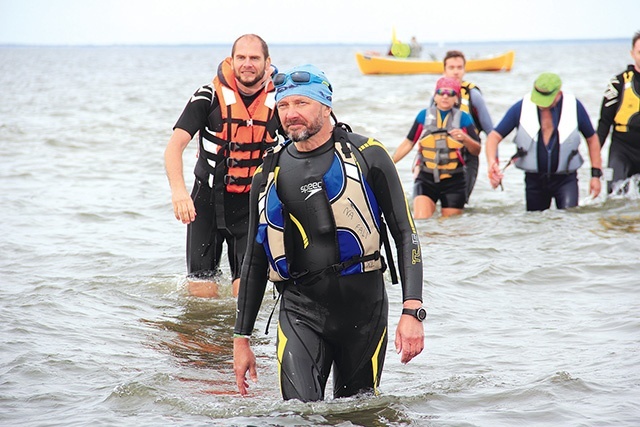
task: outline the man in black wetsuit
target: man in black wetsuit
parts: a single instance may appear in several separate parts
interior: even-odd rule
[[[608,165],[613,171],[612,181],[607,185],[610,193],[613,189],[613,183],[625,180],[633,175],[640,173],[640,31],[633,34],[631,54],[634,63],[629,65],[624,72],[616,76],[610,81],[603,98],[597,132],[602,147],[613,125],[613,129],[609,151]]]
[[[253,381],[257,381],[256,360],[249,342],[265,291],[267,279],[273,281],[281,295],[277,339],[277,352],[280,387],[284,399],[323,400],[329,373],[333,367],[333,397],[346,397],[362,392],[377,392],[385,356],[387,341],[388,301],[383,277],[384,265],[380,250],[386,235],[384,218],[396,243],[403,297],[403,311],[396,329],[395,346],[402,363],[407,363],[422,351],[424,344],[423,321],[427,314],[422,307],[422,265],[420,244],[397,171],[384,146],[378,141],[348,132],[344,127],[332,125],[332,88],[324,73],[312,65],[303,65],[275,76],[276,108],[290,141],[266,156],[264,166],[255,173],[250,196],[249,242],[242,269],[234,335],[234,369],[239,392],[247,395],[247,371]]]

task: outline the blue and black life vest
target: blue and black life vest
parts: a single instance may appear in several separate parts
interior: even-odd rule
[[[379,248],[384,242],[388,257],[390,255],[386,228],[375,195],[364,177],[352,148],[347,131],[340,126],[336,126],[334,133],[335,146],[331,166],[323,175],[321,183],[313,183],[318,187],[309,190],[324,193],[332,212],[333,223],[320,225],[332,227],[336,239],[339,256],[335,263],[316,271],[291,272],[289,259],[293,250],[287,242],[285,228],[294,227],[302,240],[303,251],[309,244],[308,232],[294,216],[288,212],[278,195],[279,156],[286,145],[281,145],[270,151],[265,158],[262,173],[263,179],[258,200],[259,219],[256,241],[263,245],[269,262],[269,280],[276,282],[292,281],[297,284],[312,284],[326,274],[349,275],[378,270],[387,268]],[[318,205],[318,209],[327,209],[327,204]],[[396,284],[395,271],[392,267],[392,278]]]

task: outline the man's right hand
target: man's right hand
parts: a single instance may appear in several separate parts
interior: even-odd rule
[[[499,167],[499,163],[497,161],[492,163],[488,170],[488,175],[491,186],[495,189],[496,188],[500,185],[502,180],[504,176]]]
[[[185,188],[183,191],[179,191],[172,194],[172,201],[174,212],[175,218],[185,224],[189,224],[195,220],[196,214],[195,207],[193,201]]]
[[[241,395],[244,396],[248,394],[248,390],[249,384],[246,377],[248,371],[252,382],[256,383],[258,379],[256,368],[256,361],[255,356],[250,346],[249,338],[243,337],[238,337],[234,339],[234,346],[233,350],[234,358],[234,371],[236,378],[237,387]]]

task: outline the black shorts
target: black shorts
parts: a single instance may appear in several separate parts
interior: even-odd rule
[[[188,276],[201,279],[210,278],[218,274],[223,245],[226,241],[228,248],[228,259],[232,276],[234,280],[240,277],[241,265],[246,248],[248,235],[249,199],[249,193],[236,194],[224,192],[224,201],[225,227],[218,227],[215,211],[215,205],[213,191],[208,185],[196,178],[191,195],[196,209],[196,220],[187,226],[187,239],[186,252]]]
[[[467,198],[466,190],[467,186],[464,172],[454,174],[449,178],[443,179],[438,183],[434,183],[433,174],[421,171],[416,179],[414,183],[414,197],[421,195],[427,196],[436,203],[440,200],[442,208],[450,208],[463,209]]]

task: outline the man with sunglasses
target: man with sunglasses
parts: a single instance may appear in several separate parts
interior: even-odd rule
[[[188,288],[191,295],[202,297],[216,297],[218,293],[217,279],[223,244],[227,244],[229,262],[233,279],[232,292],[237,296],[242,258],[247,244],[248,206],[251,179],[256,168],[261,164],[264,152],[275,144],[279,124],[275,109],[274,87],[271,82],[271,61],[267,45],[262,38],[254,34],[240,36],[234,43],[230,56],[221,63],[212,82],[201,87],[193,94],[176,124],[165,151],[165,167],[171,190],[175,218],[187,225],[187,252]],[[183,175],[182,153],[197,132],[199,143],[198,157],[194,171],[195,181],[191,194],[187,191]]]
[[[600,143],[583,104],[573,96],[561,91],[562,82],[559,76],[553,73],[542,73],[535,81],[531,92],[511,107],[500,122],[488,136],[486,143],[486,152],[489,179],[493,189],[500,185],[504,175],[500,168],[496,153],[499,142],[517,127],[515,141],[518,151],[512,159],[516,167],[525,171],[526,211],[542,211],[550,208],[553,198],[558,210],[577,206],[579,197],[577,171],[584,162],[579,152],[580,132],[587,141],[591,167],[590,195],[595,198],[600,193],[602,172],[601,167]]]
[[[280,294],[279,322],[277,328],[277,357],[280,388],[283,398],[314,401],[323,399],[329,374],[333,371],[333,397],[347,397],[363,392],[377,392],[386,352],[388,315],[388,302],[383,275],[386,263],[380,252],[384,242],[388,265],[392,265],[385,225],[386,220],[397,247],[402,285],[403,309],[396,329],[395,344],[401,363],[407,363],[422,351],[424,343],[423,321],[427,315],[422,305],[422,269],[420,244],[397,171],[384,146],[374,139],[351,133],[346,125],[332,123],[332,87],[325,74],[313,65],[307,64],[275,76],[277,110],[289,140],[265,157],[263,168],[255,173],[251,193],[249,244],[243,263],[234,334],[234,368],[238,389],[243,396],[248,392],[247,371],[253,381],[257,381],[256,360],[249,341],[264,296],[267,279],[274,282]],[[391,278],[396,282],[395,269],[391,267]]]

